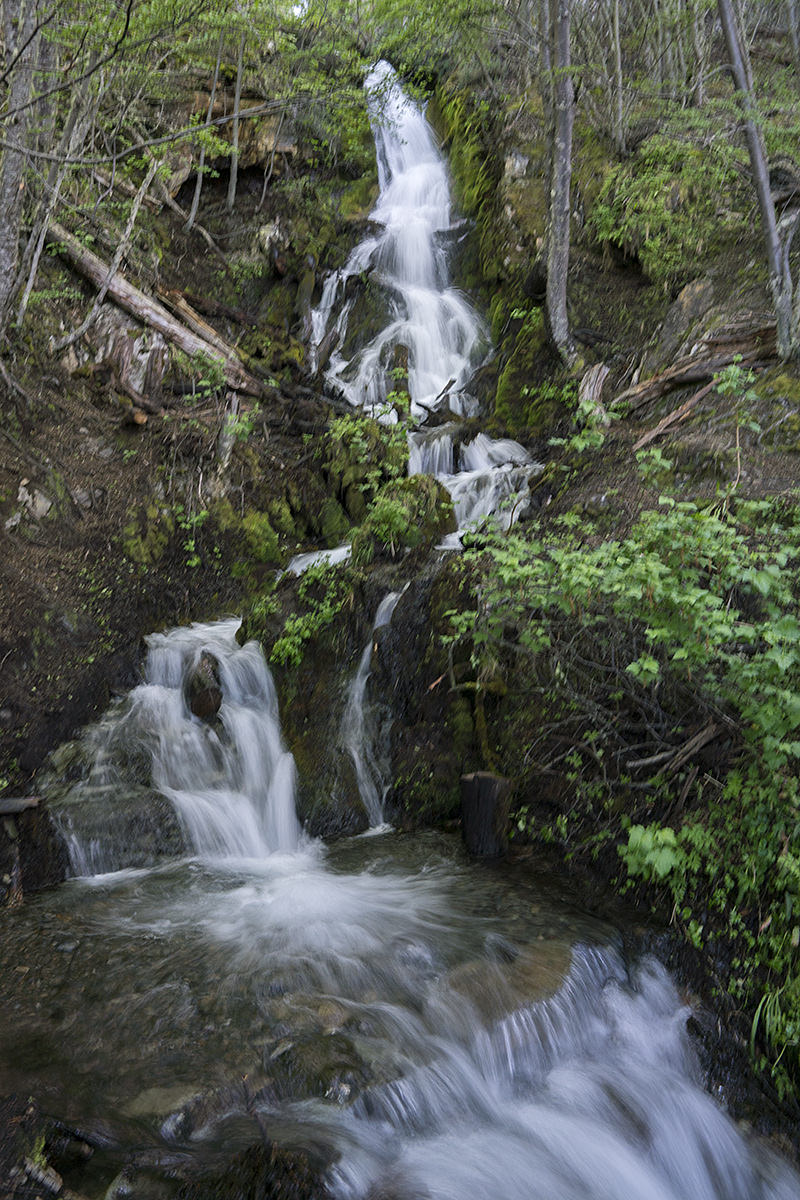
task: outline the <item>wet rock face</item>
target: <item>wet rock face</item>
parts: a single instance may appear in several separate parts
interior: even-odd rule
[[[276,1143],[254,1144],[230,1162],[217,1174],[206,1174],[179,1187],[176,1200],[265,1200],[326,1200],[330,1193],[324,1183],[325,1168],[314,1163],[309,1155],[281,1148]]]
[[[196,666],[185,683],[185,693],[187,705],[193,715],[206,722],[212,722],[216,716],[222,703],[222,694],[219,676],[219,663],[208,651],[203,651]]]
[[[67,857],[64,842],[54,827],[46,809],[36,802],[15,812],[4,812],[0,805],[0,908],[21,903],[25,895],[62,882],[67,875]]]

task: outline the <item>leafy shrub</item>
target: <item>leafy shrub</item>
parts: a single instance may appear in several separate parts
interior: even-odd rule
[[[743,161],[743,152],[722,138],[704,147],[673,137],[658,134],[648,139],[632,158],[621,163],[610,173],[590,214],[589,230],[597,240],[615,245],[638,260],[650,281],[670,288],[697,274],[697,263],[716,249],[722,239],[741,227],[741,208],[736,212],[738,195],[743,185],[736,166]],[[725,207],[720,213],[720,198],[725,197]]]
[[[643,513],[624,538],[585,541],[581,518],[568,513],[540,535],[476,533],[460,565],[477,599],[468,611],[451,612],[448,642],[468,644],[476,680],[501,670],[511,674],[530,709],[547,713],[524,752],[538,779],[561,772],[563,810],[547,836],[598,849],[616,835],[625,876],[666,889],[676,917],[696,945],[724,936],[732,949],[728,991],[754,1021],[754,1043],[773,1070],[779,1087],[789,1089],[800,1077],[800,979],[796,951],[800,943],[800,857],[793,852],[800,839],[800,612],[796,579],[800,548],[800,508],[796,500],[745,502],[730,496],[704,507],[663,497],[659,508]],[[519,812],[520,828],[538,836],[529,813]]]

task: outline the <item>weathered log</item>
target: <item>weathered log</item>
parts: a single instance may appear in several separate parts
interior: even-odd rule
[[[475,772],[461,777],[461,799],[462,833],[467,850],[473,855],[481,857],[498,857],[503,855],[507,848],[507,829],[511,788],[511,780],[489,772]]]
[[[241,308],[234,307],[211,297],[201,297],[184,289],[180,294],[195,309],[204,315],[231,320],[238,324],[245,325],[257,325],[257,319],[254,315]]]
[[[178,291],[159,288],[157,293],[160,300],[193,332],[207,341],[227,357],[237,354],[234,348],[209,324],[203,318]]]
[[[29,809],[38,807],[40,801],[38,797],[23,797],[19,798],[11,797],[4,797],[0,799],[0,816],[7,816],[17,814]]]
[[[699,401],[714,389],[715,384],[713,380],[678,407],[665,416],[655,427],[641,436],[633,446],[633,453],[637,452],[655,440],[674,425],[685,419],[692,411]]]
[[[227,384],[231,389],[253,395],[261,395],[263,391],[261,383],[247,371],[234,349],[217,336],[214,343],[193,331],[169,313],[164,306],[127,281],[121,273],[116,273],[108,288],[108,294],[115,303],[149,327],[158,330],[167,340],[190,356],[202,355],[220,364]],[[103,286],[108,270],[107,265],[59,224],[52,223],[47,240],[55,244],[60,252],[80,273],[97,287]]]
[[[712,339],[708,339],[694,355],[682,358],[667,369],[625,390],[614,399],[613,407],[626,402],[633,411],[661,397],[670,391],[688,384],[704,382],[710,379],[719,371],[735,362],[748,366],[775,357],[776,352],[774,324],[760,329],[744,332],[736,330],[717,335]]]

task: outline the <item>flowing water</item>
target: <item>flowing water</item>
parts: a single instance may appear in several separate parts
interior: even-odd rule
[[[390,66],[379,62],[366,82],[370,114],[376,144],[380,193],[370,217],[371,231],[353,251],[344,267],[328,277],[319,306],[312,316],[312,337],[317,346],[334,332],[342,348],[333,353],[326,373],[327,383],[353,404],[382,419],[395,419],[385,399],[395,385],[393,371],[398,361],[406,363],[412,419],[422,423],[440,408],[460,417],[476,416],[480,405],[469,389],[475,370],[490,349],[487,330],[472,306],[449,282],[448,237],[455,229],[446,164],[422,111],[403,93]],[[529,479],[542,470],[519,444],[506,439],[494,441],[482,433],[462,447],[456,464],[452,449],[460,426],[447,423],[444,427],[409,433],[411,474],[424,472],[436,475],[452,495],[459,530],[494,515],[506,527],[526,507]],[[351,322],[358,316],[359,284],[365,278],[386,307],[387,321],[376,335],[351,353],[347,340]]]
[[[368,702],[367,691],[376,631],[389,624],[401,592],[390,592],[382,601],[378,608],[371,633],[362,653],[356,673],[349,687],[341,727],[341,740],[353,763],[359,794],[372,828],[380,828],[383,824],[383,804],[389,784],[388,737],[387,721],[381,722],[377,704]]]
[[[800,1180],[771,1151],[744,1135],[703,1087],[686,1026],[690,1011],[658,962],[625,960],[617,930],[576,910],[567,892],[534,863],[490,865],[468,862],[456,839],[440,834],[379,834],[324,847],[300,831],[294,808],[295,766],[282,740],[275,689],[260,648],[236,644],[236,621],[223,621],[150,637],[143,683],[105,715],[41,782],[68,841],[75,879],[0,916],[0,1092],[34,1093],[45,1109],[83,1130],[100,1149],[79,1183],[84,1195],[99,1200],[124,1162],[129,1173],[107,1196],[140,1200],[172,1195],[183,1175],[228,1163],[237,1152],[261,1140],[310,1153],[322,1176],[316,1195],[362,1200],[800,1200]],[[423,416],[449,384],[446,405],[456,417],[475,408],[465,389],[487,342],[475,312],[449,285],[443,235],[452,228],[446,170],[424,119],[381,65],[370,81],[381,185],[373,232],[328,286],[316,319],[318,339],[335,314],[343,336],[349,318],[348,279],[371,270],[389,298],[391,318],[385,329],[350,359],[333,358],[329,377],[353,403],[373,408],[383,400],[396,346],[407,348],[414,413]],[[469,436],[457,421],[410,434],[411,470],[431,471],[447,482],[463,525],[507,503],[508,521],[522,502],[532,463],[516,443]],[[365,805],[379,823],[385,767],[373,739],[367,690],[372,636],[342,704],[341,739],[350,750]],[[190,681],[211,663],[221,696],[219,708],[202,721],[189,710]],[[389,620],[396,596],[386,597],[374,624]],[[315,559],[301,555],[289,569],[298,574]]]
[[[81,807],[94,807],[98,773],[119,795],[150,780],[173,804],[192,854],[145,869],[126,868],[80,878],[2,918],[0,1090],[25,1090],[108,1148],[81,1184],[87,1195],[100,1197],[121,1160],[168,1173],[231,1156],[269,1130],[269,1138],[286,1147],[312,1150],[333,1196],[519,1200],[612,1200],[776,1200],[800,1197],[800,1182],[772,1153],[748,1141],[702,1087],[685,1025],[690,1012],[655,961],[625,962],[613,927],[577,912],[560,887],[533,866],[471,864],[453,839],[436,834],[355,838],[327,849],[298,833],[292,806],[293,763],[282,744],[269,672],[257,645],[236,646],[232,621],[151,637],[145,682],[83,739],[90,762],[66,799],[77,871],[88,862]],[[185,686],[203,651],[218,662],[223,701],[213,726],[190,715]],[[125,1185],[129,1197],[151,1195],[134,1173]],[[136,848],[117,845],[116,862]]]

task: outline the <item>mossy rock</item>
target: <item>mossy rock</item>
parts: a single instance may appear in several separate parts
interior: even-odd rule
[[[247,511],[242,519],[241,524],[242,532],[250,554],[257,563],[278,564],[282,557],[279,545],[278,536],[272,527],[268,515],[258,511]]]
[[[385,329],[391,319],[391,314],[388,295],[383,287],[375,279],[369,278],[361,284],[354,282],[351,286],[358,287],[358,292],[349,315],[345,339],[339,350],[344,359],[351,360],[359,349],[368,344]]]
[[[448,492],[439,481],[429,475],[414,475],[387,485],[380,491],[371,504],[365,520],[353,538],[353,560],[359,564],[366,564],[376,556],[396,557],[405,550],[433,544],[445,534],[454,531],[456,526],[452,502]]]
[[[324,502],[320,513],[321,533],[323,540],[328,547],[334,547],[341,544],[348,536],[351,528],[347,514],[339,502],[333,497],[328,497]]]
[[[279,498],[268,501],[267,508],[272,526],[279,534],[289,538],[296,537],[296,525],[286,498]]]
[[[376,419],[355,414],[337,419],[331,423],[323,469],[330,490],[343,506],[353,523],[361,523],[366,516],[368,503],[382,484],[406,474],[408,460],[408,444],[404,435],[397,436],[392,428],[381,425]]]
[[[175,528],[174,516],[168,508],[163,507],[154,500],[144,505],[133,505],[128,510],[122,536],[123,552],[131,561],[147,566],[152,566],[158,563],[163,557]]]
[[[348,222],[355,222],[365,220],[373,208],[378,195],[378,181],[373,171],[350,184],[343,192],[339,203],[340,213],[343,219]]]
[[[509,355],[497,383],[494,413],[496,420],[513,435],[533,437],[542,435],[554,427],[563,411],[563,407],[559,391],[551,386],[545,387],[541,382],[553,364],[542,310],[534,308],[525,319],[511,342]]]
[[[215,503],[211,510],[212,520],[228,540],[231,558],[240,560],[234,563],[233,572],[239,576],[246,576],[255,568],[265,565],[279,565],[283,558],[278,535],[272,525],[269,514],[254,508],[246,509],[242,517],[233,508],[229,500],[223,498]]]

